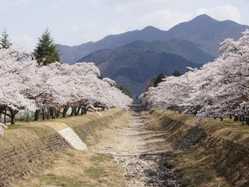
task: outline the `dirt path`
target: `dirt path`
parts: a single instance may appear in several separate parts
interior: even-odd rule
[[[167,161],[167,154],[171,151],[171,147],[166,143],[164,137],[168,135],[165,132],[159,131],[158,132],[154,131],[146,130],[144,123],[145,119],[145,116],[141,116],[140,112],[131,111],[132,116],[130,120],[130,124],[126,124],[126,126],[118,126],[110,131],[110,129],[103,133],[104,134],[108,135],[102,143],[98,145],[96,151],[102,154],[111,154],[122,168],[124,169],[128,187],[142,187],[146,186],[151,187],[178,187],[173,170],[168,166]]]

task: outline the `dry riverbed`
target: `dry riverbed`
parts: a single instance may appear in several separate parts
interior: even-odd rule
[[[132,115],[130,116],[129,123],[121,126],[117,126],[113,129],[106,129],[102,132],[105,136],[104,140],[94,149],[98,153],[111,155],[122,168],[125,174],[126,186],[131,187],[142,187],[146,186],[150,187],[174,187],[181,186],[176,182],[176,177],[172,168],[168,163],[167,159],[172,149],[170,145],[166,143],[164,138],[167,134],[162,131],[155,131],[147,130],[144,123],[146,120],[146,116],[143,116],[139,113],[135,112],[131,112]],[[118,120],[115,124],[119,124]]]
[[[249,162],[247,158],[248,152],[247,148],[241,148],[242,143],[247,146],[249,134],[249,128],[227,120],[222,123],[216,120],[206,119],[200,124],[194,117],[172,112],[143,112],[112,110],[101,113],[94,113],[81,117],[61,119],[55,121],[26,124],[15,126],[7,130],[6,135],[0,142],[0,148],[3,160],[0,160],[0,173],[4,174],[0,181],[0,187],[101,187],[176,187],[180,186],[201,187],[245,187],[249,185],[248,176]],[[54,129],[60,130],[66,126],[72,129],[87,146],[87,151],[77,151],[72,149]],[[3,180],[11,182],[12,183],[3,182]]]
[[[69,148],[62,152],[58,152],[49,157],[49,164],[45,167],[47,168],[26,176],[11,186],[18,187],[101,187],[111,187],[141,187],[148,186],[159,187],[164,186],[175,187],[179,186],[173,168],[167,161],[171,154],[172,149],[170,145],[165,142],[166,133],[162,131],[147,130],[145,127],[146,115],[131,111],[124,111],[109,116],[105,113],[97,116],[90,116],[88,121],[83,122],[87,125],[80,125],[82,118],[70,118],[63,121],[56,121],[65,123],[73,129],[83,140],[87,145],[89,149],[85,152],[77,151]],[[92,120],[96,118],[98,120]]]

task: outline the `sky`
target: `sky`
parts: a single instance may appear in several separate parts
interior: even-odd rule
[[[109,34],[115,34],[137,29],[141,29],[147,26],[154,26],[166,30],[181,22],[187,21],[201,14],[207,14],[219,20],[225,20],[229,19],[239,23],[249,25],[249,0],[0,0],[0,31],[7,30],[13,43],[17,46],[31,50],[36,44],[39,37],[46,29],[49,29],[56,43],[68,45],[77,45],[85,42],[98,40]]]

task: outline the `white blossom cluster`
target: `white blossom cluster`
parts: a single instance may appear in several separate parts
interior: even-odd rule
[[[174,109],[196,114],[200,116],[223,116],[233,114],[240,112],[242,104],[244,106],[248,105],[249,97],[249,31],[245,31],[240,39],[236,41],[228,39],[221,43],[220,50],[220,56],[215,61],[205,65],[199,69],[193,69],[190,71],[179,77],[166,77],[164,81],[157,87],[152,87],[145,93],[141,97],[143,103],[149,107],[162,107],[166,109]]]
[[[109,79],[101,80],[100,78],[100,71],[93,63],[80,63],[72,65],[56,63],[45,66],[38,66],[35,60],[33,60],[31,55],[11,49],[6,50],[2,49],[0,53],[0,105],[5,105],[17,111],[21,110],[36,111],[46,100],[46,104],[61,106],[80,101],[85,100],[102,103],[109,107],[118,107],[125,108],[133,101],[129,97],[123,94],[120,90],[116,88],[115,83]]]

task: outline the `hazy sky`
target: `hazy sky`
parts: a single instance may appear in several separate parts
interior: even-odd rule
[[[165,30],[180,22],[186,21],[200,14],[206,13],[220,20],[229,19],[245,24],[249,24],[249,0],[0,0],[0,30],[7,29],[13,41],[22,47],[30,48],[35,44],[37,39],[43,31],[48,27],[57,43],[73,45],[92,40],[97,40],[109,34],[113,34],[135,29],[140,29],[146,26],[151,25]]]

